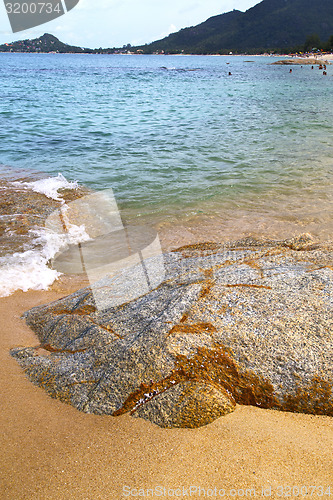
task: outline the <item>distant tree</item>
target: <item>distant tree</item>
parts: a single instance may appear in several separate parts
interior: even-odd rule
[[[327,43],[327,50],[328,50],[332,51],[333,49],[333,36],[332,34]]]
[[[314,33],[314,34],[309,35],[306,39],[304,46],[304,52],[308,52],[313,50],[314,49],[321,49],[322,47],[322,43],[318,35],[319,34]]]

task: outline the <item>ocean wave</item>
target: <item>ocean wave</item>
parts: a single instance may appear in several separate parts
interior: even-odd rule
[[[78,226],[70,224],[67,228],[68,232],[65,234],[61,234],[42,228],[28,231],[32,237],[31,243],[35,248],[30,249],[23,252],[18,252],[0,257],[0,297],[5,297],[10,295],[17,290],[28,291],[29,289],[38,290],[46,290],[62,273],[59,272],[49,267],[48,263],[58,252],[71,245],[90,240],[90,236],[86,233],[84,225]]]
[[[43,194],[47,197],[57,201],[65,202],[59,193],[59,189],[77,189],[79,186],[76,181],[69,181],[60,173],[55,177],[50,177],[30,182],[14,181],[11,184],[16,187],[23,189],[30,189],[35,192]]]
[[[78,190],[74,197],[80,196],[80,187],[76,181],[70,182],[60,173],[56,176],[34,180],[30,179],[11,180],[1,187],[7,190],[3,193],[3,211],[0,215],[0,230],[2,249],[2,254],[0,258],[0,297],[6,297],[18,290],[27,291],[31,289],[36,290],[45,290],[62,274],[50,267],[50,262],[58,252],[62,251],[70,245],[90,240],[84,225],[66,224],[66,234],[44,226],[46,219],[53,210],[60,210],[64,216],[68,208],[66,201],[69,195],[62,193],[62,190]],[[42,194],[45,198],[38,196]]]

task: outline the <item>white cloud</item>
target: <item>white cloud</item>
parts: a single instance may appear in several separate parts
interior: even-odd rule
[[[165,37],[174,32],[178,31],[178,30],[174,24],[171,24],[168,29],[168,30],[162,32],[162,33],[156,38],[161,39]]]
[[[126,0],[121,1],[119,0],[97,0],[93,1],[89,0],[80,0],[78,4],[75,8],[76,10],[87,11],[97,11],[117,9],[120,7],[124,7],[124,4],[126,4]]]
[[[179,9],[178,13],[181,14],[187,14],[187,13],[195,10],[199,8],[201,4],[195,3],[186,6],[180,9]]]
[[[148,43],[166,36],[182,28],[198,24],[210,17],[234,8],[245,10],[259,1],[257,0],[206,0],[202,2],[195,0],[170,0],[166,3],[156,0],[98,0],[80,0],[77,6],[59,20],[55,20],[40,26],[31,31],[25,31],[14,34],[9,32],[9,23],[3,4],[0,0],[0,30],[0,43],[4,43],[25,38],[35,38],[46,32],[58,34],[59,39],[63,35],[63,41],[74,45],[92,47],[119,47],[130,42],[132,45]]]

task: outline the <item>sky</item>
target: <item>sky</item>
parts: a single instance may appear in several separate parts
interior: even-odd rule
[[[73,45],[94,48],[121,47],[126,44],[139,45],[157,40],[183,28],[196,25],[215,15],[221,14],[235,9],[244,11],[257,4],[261,0],[80,0],[77,6],[66,14],[52,21],[35,28],[12,34],[4,3],[0,0],[0,44],[23,39],[37,38],[47,32],[54,35],[64,42]]]

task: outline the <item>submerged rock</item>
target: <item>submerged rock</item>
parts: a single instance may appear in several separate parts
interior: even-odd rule
[[[284,59],[273,62],[272,65],[325,65],[323,64],[328,65],[331,63],[327,60],[315,58],[293,58],[291,59]]]
[[[329,244],[321,246],[315,244],[309,235],[280,242],[249,239],[227,245],[205,244],[184,247],[164,255],[166,278],[160,286],[133,301],[101,311],[97,309],[91,289],[87,288],[48,305],[34,308],[23,315],[40,340],[40,347],[14,348],[11,352],[34,383],[44,388],[48,394],[68,403],[85,412],[118,416],[127,412],[165,427],[198,427],[232,411],[237,403],[275,409],[333,416],[333,347],[332,338],[333,246]]]

